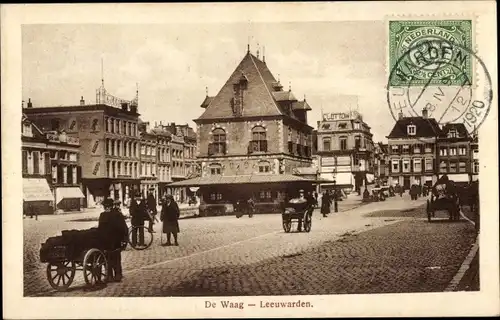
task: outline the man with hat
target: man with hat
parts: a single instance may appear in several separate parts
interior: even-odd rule
[[[146,202],[142,200],[141,195],[138,191],[134,197],[134,198],[131,202],[129,210],[131,219],[131,223],[133,227],[144,227],[144,220],[149,220],[149,216],[147,213],[147,207]],[[133,228],[132,233],[132,242],[131,244],[134,248],[137,244],[137,234],[139,231],[139,246],[144,246],[145,243],[144,238],[144,228]]]
[[[157,202],[154,195],[154,190],[156,190],[152,187],[150,187],[148,192],[147,201],[147,209],[150,216],[149,222],[149,226],[148,228],[150,232],[154,232],[153,229],[154,222],[156,218],[157,212]]]
[[[127,241],[128,229],[124,218],[120,211],[113,208],[114,204],[112,199],[107,198],[102,203],[104,210],[100,215],[98,225],[98,229],[105,244],[105,248],[107,249],[108,271],[108,282],[114,282],[112,281],[120,282],[122,278],[121,253],[123,241]]]

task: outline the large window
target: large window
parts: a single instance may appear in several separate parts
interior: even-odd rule
[[[457,154],[457,149],[454,147],[453,147],[449,149],[449,155],[452,156],[456,156]]]
[[[454,173],[458,172],[457,171],[457,162],[453,161],[451,162],[450,163],[449,168],[449,172]]]
[[[392,160],[391,161],[391,166],[392,172],[399,172],[400,168],[399,167],[399,160],[395,159],[394,159]]]
[[[403,162],[403,170],[401,170],[405,173],[406,173],[410,172],[410,159],[404,159]]]
[[[347,137],[341,137],[339,138],[340,146],[340,150],[347,150]]]
[[[473,166],[473,173],[475,173],[475,174],[479,173],[479,163],[478,161],[474,161]]]
[[[418,154],[421,152],[421,146],[419,145],[414,145],[413,149],[413,153]]]
[[[252,129],[252,150],[255,152],[267,152],[267,146],[266,129],[261,126],[257,126]]]
[[[439,170],[441,173],[445,173],[447,170],[447,163],[445,161],[441,161],[439,165]]]
[[[23,124],[23,136],[31,137],[33,136],[32,132],[32,128],[31,124],[26,122],[26,123]]]
[[[361,137],[359,136],[355,136],[355,148],[359,149],[360,147],[361,149]]]
[[[223,129],[219,128],[212,130],[212,137],[213,141],[212,146],[212,153],[216,153],[214,154],[220,153],[224,154],[226,150],[226,133]]]
[[[422,160],[420,159],[413,159],[413,171],[416,172],[421,172],[422,170],[422,162],[421,164]]]
[[[466,155],[467,151],[467,148],[464,146],[460,146],[459,149],[459,155]]]
[[[391,153],[395,154],[399,153],[399,146],[397,145],[392,145],[391,148]]]
[[[445,147],[441,147],[440,150],[440,156],[447,156],[447,148]]]
[[[466,172],[466,162],[459,162],[459,172],[462,173]]]
[[[407,127],[407,131],[408,135],[416,135],[416,126],[414,125],[408,125]]]
[[[408,154],[409,152],[409,145],[403,145],[402,148],[403,153],[404,153]]]
[[[329,138],[323,138],[323,151],[330,151],[331,149],[331,139]]]
[[[23,174],[27,174],[28,172],[28,152],[26,151],[22,151],[22,172]]]
[[[425,170],[428,171],[433,171],[433,159],[431,158],[426,158],[425,161]]]

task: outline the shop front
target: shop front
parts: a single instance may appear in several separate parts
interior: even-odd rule
[[[64,211],[79,211],[81,208],[81,202],[85,197],[83,193],[79,187],[55,187],[55,197],[56,209]]]
[[[36,214],[54,214],[54,209],[53,205],[54,201],[54,197],[46,179],[44,178],[23,178],[23,213],[27,215]]]

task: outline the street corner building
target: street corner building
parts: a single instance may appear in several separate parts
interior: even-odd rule
[[[79,106],[38,107],[34,108],[29,104],[27,108],[23,108],[23,112],[39,126],[43,131],[62,132],[70,139],[78,139],[80,144],[79,162],[81,166],[81,181],[85,197],[84,206],[89,207],[95,207],[105,198],[110,196],[114,199],[124,202],[132,192],[138,191],[140,186],[139,166],[140,162],[140,137],[138,127],[138,92],[135,99],[128,101],[117,98],[106,92],[103,81],[102,86],[96,91],[96,104],[86,104],[82,96]]]
[[[393,185],[398,184],[407,190],[414,184],[419,184],[431,186],[436,183],[439,176],[447,174],[450,180],[458,184],[467,184],[477,179],[479,167],[479,161],[477,155],[477,135],[469,133],[463,123],[452,123],[441,125],[435,119],[428,116],[428,110],[424,109],[421,116],[413,117],[405,117],[400,113],[399,118],[388,136],[388,155],[390,180]]]
[[[170,186],[188,186],[200,195],[200,215],[226,214],[233,211],[236,203],[253,198],[258,212],[274,212],[280,209],[284,200],[297,192],[299,188],[312,189],[312,181],[293,174],[297,168],[310,167],[312,162],[312,127],[307,124],[307,114],[311,109],[305,98],[299,102],[290,89],[284,90],[280,82],[272,74],[265,61],[265,57],[260,58],[249,50],[216,96],[212,97],[207,95],[201,105],[204,110],[200,117],[194,120],[197,125],[198,161],[201,171],[198,177],[174,183]]]
[[[318,128],[316,132],[317,140],[317,152],[319,163],[320,192],[334,188],[338,188],[343,190],[347,194],[354,190],[360,192],[362,186],[374,181],[375,177],[375,146],[373,142],[373,135],[370,127],[363,119],[362,115],[356,111],[352,110],[347,112],[326,113],[322,115],[322,120],[317,123]]]
[[[22,155],[23,195],[23,211],[24,215],[44,214],[53,214],[54,212],[80,210],[83,204],[84,195],[81,190],[81,168],[78,160],[81,155],[79,138],[69,136],[63,131],[43,131],[24,113],[22,119],[22,131],[21,135],[22,145],[21,149]],[[32,105],[29,100],[28,107]]]

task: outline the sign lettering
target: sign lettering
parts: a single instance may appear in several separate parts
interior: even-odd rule
[[[92,151],[92,153],[95,153],[97,150],[98,144],[99,146],[99,141],[95,141]]]
[[[93,172],[93,175],[97,175],[98,172],[100,167],[100,162],[97,162],[95,165]]]

